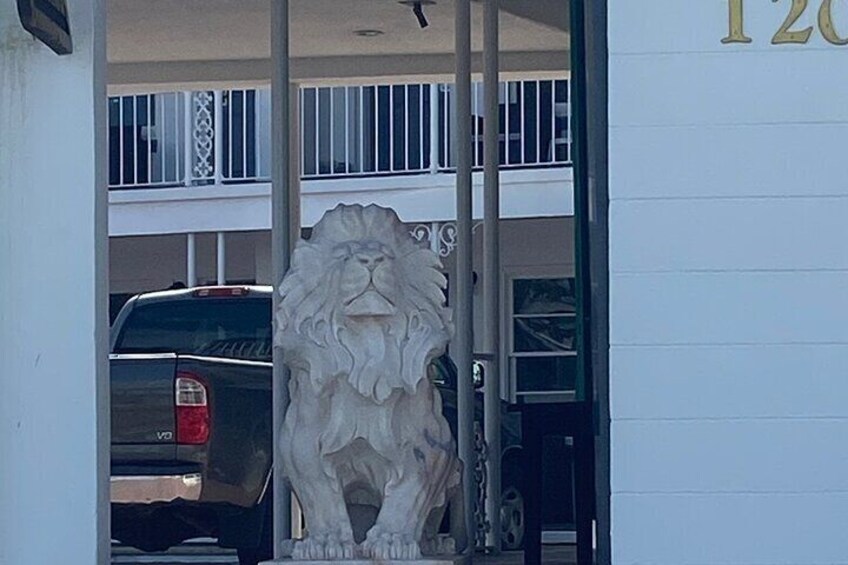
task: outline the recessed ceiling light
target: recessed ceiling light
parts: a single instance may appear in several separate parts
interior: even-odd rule
[[[360,29],[362,30],[357,30],[353,32],[355,36],[364,37],[376,37],[384,34],[383,30],[371,29]]]

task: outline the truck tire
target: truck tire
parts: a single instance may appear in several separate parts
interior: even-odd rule
[[[522,483],[520,460],[521,450],[515,450],[505,456],[502,465],[501,525],[501,541],[502,549],[506,551],[522,550],[526,525],[525,519],[524,502],[522,491]]]
[[[265,551],[264,548],[239,548],[237,551],[239,565],[258,565],[259,563],[273,559],[273,552]]]
[[[270,560],[274,558],[273,543],[273,496],[270,489],[266,494],[262,503],[262,507],[263,515],[260,521],[260,533],[258,546],[254,547],[243,547],[237,548],[237,553],[239,561],[239,565],[257,565],[261,562]]]
[[[508,551],[519,550],[523,547],[524,534],[525,528],[524,501],[520,490],[516,486],[509,485],[503,489],[501,503],[501,517],[502,543],[503,549]]]

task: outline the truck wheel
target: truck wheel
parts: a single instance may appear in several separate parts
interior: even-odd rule
[[[510,450],[504,457],[502,464],[501,525],[501,541],[502,549],[506,551],[522,550],[526,525],[525,519],[524,500],[521,488],[523,484],[521,470],[521,450]]]
[[[269,489],[262,503],[262,516],[260,520],[260,534],[258,547],[242,547],[237,549],[237,553],[239,561],[239,565],[258,565],[259,562],[268,561],[273,559],[273,495]]]
[[[257,548],[239,548],[237,551],[239,565],[258,565],[259,563],[273,559],[273,552],[263,547]]]
[[[525,527],[524,501],[521,492],[514,486],[508,486],[502,491],[501,504],[501,529],[502,533],[501,538],[502,546],[504,550],[515,550],[522,549]]]

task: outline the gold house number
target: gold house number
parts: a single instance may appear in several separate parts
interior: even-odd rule
[[[809,0],[791,0],[790,11],[783,23],[772,38],[771,43],[776,45],[785,44],[804,44],[808,42],[814,30],[814,25],[803,29],[792,29],[808,8]],[[725,44],[738,43],[751,43],[752,39],[744,34],[744,0],[728,0],[729,20],[729,35],[720,41]],[[825,40],[835,45],[848,45],[848,37],[840,37],[834,25],[832,9],[833,0],[823,0],[818,13],[818,26]],[[771,0],[775,3],[780,0]]]

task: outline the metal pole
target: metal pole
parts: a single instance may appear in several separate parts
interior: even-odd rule
[[[217,232],[217,285],[226,285],[226,245],[225,232]]]
[[[197,285],[196,262],[196,238],[194,233],[187,233],[187,262],[186,266],[187,270],[187,281],[186,283],[188,287],[193,287]]]
[[[289,223],[290,229],[289,250],[293,250],[301,235],[301,194],[302,154],[301,147],[302,135],[301,120],[300,85],[291,82],[289,92],[289,132],[288,136],[289,142],[289,185],[288,189],[289,201]]]
[[[472,250],[472,188],[471,133],[471,31],[470,0],[455,0],[456,101],[455,105],[456,143],[457,262],[457,273],[456,336],[454,340],[452,351],[458,370],[457,396],[458,400],[458,441],[459,455],[463,463],[463,496],[466,529],[468,537],[466,550],[469,554],[474,551],[476,532],[474,505],[477,491],[474,477],[475,455],[473,432],[474,424],[474,392],[472,371],[473,359],[473,313]]]
[[[576,397],[578,403],[585,404],[587,417],[580,424],[587,431],[575,438],[575,510],[577,558],[577,563],[590,563],[593,558],[592,514],[591,509],[592,499],[598,500],[592,491],[593,481],[589,475],[593,466],[585,457],[592,456],[594,436],[591,432],[593,424],[594,395],[591,320],[592,302],[590,241],[592,184],[589,178],[587,108],[588,102],[587,89],[586,24],[585,9],[588,2],[580,1],[570,2],[572,76],[571,93],[578,105],[571,117],[573,149],[575,241],[575,268],[577,327],[576,338],[578,367],[577,372]],[[555,87],[552,93],[555,98]]]
[[[289,140],[290,118],[289,21],[289,0],[273,0],[271,4],[271,49],[272,71],[271,86],[272,108],[271,114],[272,132],[272,283],[277,288],[289,267],[291,246],[290,173],[291,168]],[[281,349],[275,346],[273,353],[273,444],[274,472],[273,477],[274,513],[274,558],[282,559],[282,542],[291,537],[291,494],[281,471],[282,467],[280,434],[289,400],[289,373],[283,363]],[[279,305],[280,297],[278,293],[273,292],[273,307],[275,312]],[[276,334],[276,319],[272,317],[274,328]]]
[[[492,356],[488,363],[484,393],[484,433],[488,445],[486,513],[491,528],[488,543],[496,553],[500,550],[501,459],[500,364],[500,281],[499,218],[500,214],[499,167],[499,112],[498,87],[499,81],[498,0],[485,0],[483,7],[484,28],[483,32],[484,48],[483,56],[484,122],[484,235],[483,250],[484,350]],[[508,95],[504,103],[509,104]]]

